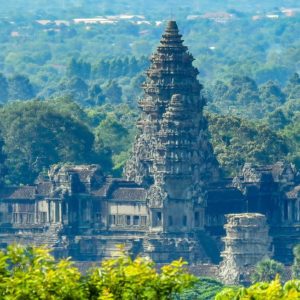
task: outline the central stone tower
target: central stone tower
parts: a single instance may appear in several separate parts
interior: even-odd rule
[[[137,125],[139,130],[133,149],[131,157],[127,163],[124,172],[126,179],[146,186],[148,190],[147,205],[150,217],[149,228],[150,233],[163,236],[190,234],[196,230],[202,230],[204,225],[205,188],[209,183],[218,179],[219,175],[219,168],[211,145],[208,140],[207,122],[203,115],[204,99],[201,95],[202,86],[197,79],[198,71],[192,64],[194,58],[188,51],[187,47],[183,45],[183,41],[175,21],[169,21],[156,52],[151,59],[152,64],[147,72],[147,81],[143,84],[144,96],[139,102],[142,113]]]

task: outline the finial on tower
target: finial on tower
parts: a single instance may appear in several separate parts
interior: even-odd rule
[[[172,20],[168,21],[166,30],[169,31],[174,31],[174,30],[178,31],[178,27],[176,21]]]

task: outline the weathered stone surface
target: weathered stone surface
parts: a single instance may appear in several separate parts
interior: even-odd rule
[[[268,232],[269,228],[268,227],[266,218],[264,215],[255,213],[246,213],[242,214],[230,214],[226,216],[227,220],[227,224],[225,225],[226,233],[226,237],[222,238],[225,244],[225,248],[221,255],[223,259],[221,263],[220,274],[226,284],[238,284],[242,282],[246,283],[249,279],[249,272],[257,263],[266,258],[271,257],[270,247],[271,243]]]
[[[199,193],[200,187],[205,183],[218,179],[219,172],[218,165],[207,136],[207,123],[203,115],[203,108],[206,102],[200,94],[202,87],[197,79],[198,71],[192,64],[194,59],[183,44],[176,22],[170,20],[157,51],[152,57],[152,64],[147,73],[148,77],[143,86],[145,94],[139,104],[142,110],[142,114],[138,124],[139,131],[133,149],[131,157],[128,162],[124,172],[127,179],[138,183],[153,184],[164,184],[168,177],[172,179],[180,178],[183,183],[181,187],[192,185],[191,189]]]

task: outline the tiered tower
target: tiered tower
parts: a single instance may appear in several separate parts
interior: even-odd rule
[[[189,173],[195,183],[200,184],[204,181],[208,182],[218,177],[218,167],[212,148],[207,139],[207,125],[203,115],[203,108],[206,102],[200,94],[202,87],[197,79],[198,71],[192,64],[194,57],[188,52],[188,48],[184,46],[175,21],[169,21],[156,53],[151,57],[152,64],[147,73],[147,80],[143,86],[145,94],[139,104],[142,110],[142,114],[138,126],[140,131],[136,140],[131,158],[128,162],[125,171],[127,179],[150,185],[154,183],[158,174],[160,179],[159,165],[165,164],[165,173],[169,173],[171,167],[174,174],[175,166],[168,166],[172,161],[163,155],[162,150],[166,145],[171,155],[171,148],[174,148],[173,161],[176,157],[183,160],[185,164],[177,165],[177,175]],[[163,120],[167,126],[167,119],[175,124],[166,138],[161,137],[166,133],[162,133]],[[178,101],[182,103],[183,116],[172,120]],[[182,123],[186,123],[185,134],[184,138],[181,131]],[[186,163],[192,165],[189,171],[182,171],[181,167],[186,168]],[[170,107],[172,97],[176,95],[174,107]],[[183,143],[188,143],[194,146],[189,149],[188,144],[179,145]],[[156,163],[157,156],[161,157],[160,161]],[[187,156],[179,157],[182,153]],[[165,125],[164,131],[168,130]]]
[[[198,71],[192,64],[194,59],[183,44],[176,22],[170,20],[156,53],[151,58],[152,63],[147,73],[147,79],[143,86],[145,94],[139,104],[142,110],[141,118],[138,123],[139,132],[135,142],[132,155],[127,164],[125,170],[126,178],[148,187],[148,194],[147,201],[150,216],[149,229],[152,234],[189,234],[194,231],[203,229],[204,222],[205,188],[210,182],[218,179],[219,173],[218,163],[213,153],[212,147],[208,140],[207,123],[203,115],[204,99],[201,95],[202,86],[197,79]]]
[[[201,242],[195,238],[196,233],[204,228],[205,186],[212,181],[217,180],[219,176],[219,168],[211,145],[208,140],[207,123],[203,115],[204,99],[201,95],[202,86],[197,79],[198,71],[193,65],[193,57],[184,46],[175,21],[169,21],[156,52],[152,57],[152,63],[147,73],[147,79],[143,86],[145,94],[139,104],[142,110],[141,118],[138,123],[139,133],[136,139],[131,157],[128,162],[124,172],[127,179],[144,185],[148,188],[147,203],[149,218],[149,239],[145,246],[145,253],[149,252],[156,261],[168,261],[171,253],[173,258],[182,256],[189,260],[195,259],[195,255],[202,255]]]

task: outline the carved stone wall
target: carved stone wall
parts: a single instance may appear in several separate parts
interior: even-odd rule
[[[260,261],[271,256],[270,247],[271,240],[268,233],[269,229],[267,225],[266,218],[264,215],[255,213],[245,213],[243,214],[230,214],[226,216],[227,220],[227,224],[225,225],[226,233],[226,237],[222,238],[225,244],[225,248],[221,255],[223,259],[220,270],[221,276],[226,284],[237,284],[249,281],[249,271]]]

